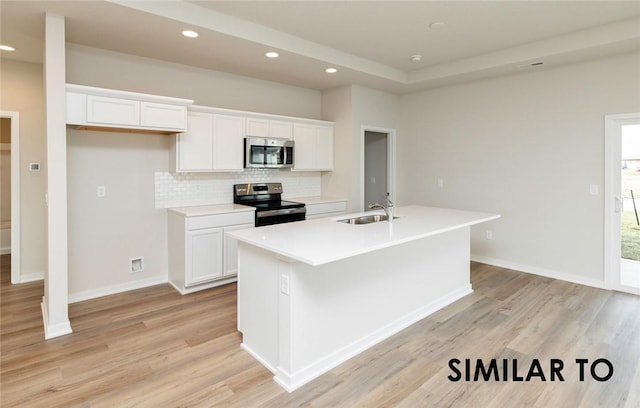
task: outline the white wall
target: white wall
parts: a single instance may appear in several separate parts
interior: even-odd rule
[[[603,280],[603,197],[589,195],[589,184],[597,184],[603,193],[604,115],[640,111],[640,55],[634,54],[555,68],[549,67],[523,74],[432,90],[403,96],[400,100],[400,125],[398,141],[398,197],[403,202],[502,213],[501,219],[474,229],[471,249],[475,255],[526,270],[573,278],[579,281],[596,284]],[[485,229],[493,229],[493,241],[484,240]],[[437,188],[437,178],[444,179],[444,188]]]
[[[21,266],[23,279],[42,279],[46,268],[46,211],[45,200],[47,167],[45,157],[45,124],[44,101],[43,65],[22,62],[1,58],[0,63],[0,98],[2,110],[20,112],[20,160],[21,178],[20,182],[21,224],[21,247],[22,251]],[[29,163],[42,163],[41,172],[29,172]]]
[[[332,172],[326,172],[322,174],[322,193],[327,196],[342,197],[347,199],[347,213],[353,209],[353,204],[357,198],[355,186],[357,179],[357,171],[355,150],[354,125],[352,98],[352,86],[348,86],[322,92],[322,113],[325,120],[334,121],[334,166]]]
[[[112,292],[117,292],[166,280],[168,271],[166,210],[155,208],[154,173],[168,171],[169,137],[128,133],[96,132],[69,130],[68,137],[69,255],[69,284],[70,300],[74,301]],[[316,91],[265,81],[68,44],[67,49],[67,82],[93,86],[193,99],[196,104],[317,119],[321,119],[321,94]],[[129,258],[144,256],[144,273],[129,274]],[[100,185],[106,186],[108,197],[97,199],[95,189]],[[227,174],[204,176],[210,181],[227,178]],[[215,202],[229,202],[232,198],[232,190],[227,191],[228,196]]]
[[[160,61],[71,44],[67,44],[67,82],[83,85],[93,86],[169,96],[194,100],[196,105],[210,106],[316,119],[321,119],[321,97],[318,91],[241,76]]]
[[[168,137],[155,135],[67,130],[68,169],[69,269],[69,290],[71,302],[100,295],[102,290],[119,291],[122,285],[142,286],[167,280],[167,240],[166,209],[155,209],[155,191],[154,172],[166,170],[168,163]],[[129,259],[140,256],[144,257],[144,272],[129,274]],[[96,194],[97,186],[106,186],[106,197],[98,198]]]
[[[362,138],[361,127],[366,126],[390,129],[396,129],[398,117],[398,97],[388,93],[360,86],[353,85],[323,92],[322,109],[324,119],[337,122],[334,132],[334,172],[323,174],[322,184],[323,194],[348,198],[348,211],[362,211],[361,183],[363,175],[361,159]]]

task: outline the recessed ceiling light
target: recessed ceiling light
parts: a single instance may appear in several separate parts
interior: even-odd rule
[[[434,22],[429,25],[429,28],[434,29],[439,29],[444,27],[445,26],[445,22],[439,21],[438,22]]]
[[[325,69],[325,72],[328,73],[332,74],[337,72],[337,69],[335,68],[329,68]]]
[[[0,45],[0,50],[7,51],[15,51],[15,48],[8,45]]]
[[[269,58],[275,58],[279,57],[279,53],[273,51],[265,53],[267,54],[264,55]]]
[[[195,38],[199,36],[200,35],[196,32],[191,30],[184,30],[183,32],[182,30],[182,35],[186,37],[193,38]]]
[[[423,58],[422,55],[418,54],[417,54],[410,56],[410,60],[413,62],[420,62],[422,59]]]

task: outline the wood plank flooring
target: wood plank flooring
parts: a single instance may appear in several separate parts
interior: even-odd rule
[[[640,297],[596,289],[476,263],[472,264],[472,282],[475,292],[352,359],[289,395],[274,382],[270,373],[240,348],[241,335],[236,331],[236,286],[232,284],[182,297],[167,284],[70,305],[73,334],[44,342],[40,304],[43,292],[43,283],[10,284],[10,255],[1,256],[0,399],[1,407],[430,407],[640,407]],[[448,365],[451,358],[482,360],[488,365],[492,358],[517,362],[519,375],[525,376],[534,358],[538,358],[548,381],[535,377],[530,382],[506,381],[450,381],[447,376],[454,374]],[[607,358],[614,366],[613,378],[602,383],[591,378],[589,364],[582,382],[575,359]],[[549,359],[562,359],[564,381],[549,381]],[[595,374],[605,376],[605,365],[599,363]]]

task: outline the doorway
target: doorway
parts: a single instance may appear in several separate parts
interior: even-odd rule
[[[369,205],[374,203],[385,204],[385,200],[388,196],[391,201],[395,201],[395,130],[365,126],[363,126],[362,131],[361,150],[362,154],[361,185],[361,209],[368,210]]]
[[[640,152],[640,113],[633,114],[611,115],[605,116],[605,284],[608,288],[640,295]]]
[[[2,146],[2,162],[3,172],[1,191],[2,210],[0,215],[5,236],[9,235],[11,259],[11,281],[13,284],[21,282],[20,270],[21,270],[21,238],[20,230],[21,226],[20,217],[20,166],[19,162],[20,158],[19,139],[19,113],[10,111],[0,111],[0,118],[2,125],[0,129],[0,138]],[[10,175],[7,179],[5,175],[5,166]],[[6,195],[11,197],[7,200]],[[7,205],[10,210],[6,210]],[[7,159],[8,163],[3,162]]]

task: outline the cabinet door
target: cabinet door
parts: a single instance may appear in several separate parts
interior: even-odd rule
[[[140,126],[140,102],[126,99],[87,95],[87,122],[90,123],[100,124]]]
[[[310,171],[329,170],[333,170],[333,131],[332,127],[302,124],[294,124],[295,157],[294,170],[306,170]]]
[[[315,139],[316,145],[316,168],[320,170],[333,170],[333,127],[317,126],[316,129]]]
[[[206,229],[187,231],[187,244],[185,286],[190,286],[219,278],[222,276],[222,260],[223,228],[208,228]]]
[[[213,168],[216,170],[243,170],[244,138],[244,118],[240,117],[221,115],[214,115],[213,146]]]
[[[269,137],[276,138],[289,139],[289,140],[293,138],[293,124],[289,122],[275,121],[269,121]]]
[[[246,118],[246,135],[256,137],[269,137],[269,120],[265,119],[251,118]]]
[[[194,112],[189,112],[187,122],[188,130],[184,133],[178,135],[177,140],[177,171],[196,171],[211,170],[213,167],[213,114]]]
[[[182,130],[186,129],[186,115],[187,111],[186,106],[182,106],[166,104],[146,102],[141,102],[140,107],[140,125],[146,127]]]
[[[294,155],[294,170],[311,170],[315,169],[315,126],[302,124],[294,124],[294,138],[295,144]]]
[[[224,276],[234,275],[237,274],[238,265],[237,262],[237,248],[238,244],[237,240],[229,237],[225,233],[224,240]],[[248,228],[253,228],[255,224],[251,223],[252,224],[246,224],[227,227],[224,228],[224,232]]]

